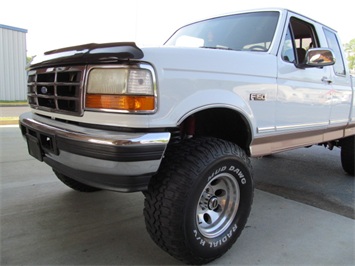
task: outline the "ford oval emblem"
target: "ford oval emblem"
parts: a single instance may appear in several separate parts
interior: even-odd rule
[[[47,88],[43,86],[43,88],[42,86],[40,90],[42,94],[46,94],[48,91],[48,89]]]

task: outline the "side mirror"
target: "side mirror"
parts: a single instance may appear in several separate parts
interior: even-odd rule
[[[304,67],[321,67],[334,65],[336,60],[334,54],[332,50],[327,48],[312,48],[307,51],[305,58]]]

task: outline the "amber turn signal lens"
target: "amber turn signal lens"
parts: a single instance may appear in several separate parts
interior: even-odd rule
[[[123,110],[128,111],[154,111],[155,107],[155,96],[139,96],[113,95],[91,94],[86,94],[86,108],[105,109]]]

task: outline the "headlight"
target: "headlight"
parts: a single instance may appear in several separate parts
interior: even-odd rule
[[[140,68],[94,68],[89,73],[87,86],[86,103],[86,108],[93,109],[109,109],[132,112],[151,112],[156,110],[155,102],[156,104],[155,86],[152,72],[150,69]]]
[[[90,71],[87,90],[87,93],[92,94],[124,94],[126,90],[127,77],[128,69],[94,69]]]

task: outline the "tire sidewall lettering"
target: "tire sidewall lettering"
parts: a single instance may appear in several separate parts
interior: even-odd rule
[[[195,235],[195,239],[202,247],[211,248],[218,248],[218,247],[223,245],[223,244],[227,243],[228,240],[232,238],[234,233],[236,232],[238,228],[237,224],[233,224],[230,228],[230,230],[225,234],[224,234],[217,239],[217,238],[213,240],[208,239],[201,235],[198,231],[198,229],[194,229],[193,232],[194,237]]]
[[[244,227],[246,221],[244,221],[245,213],[248,210],[252,200],[252,196],[250,192],[253,188],[250,172],[245,167],[242,162],[234,158],[228,159],[224,158],[218,162],[216,162],[200,175],[204,176],[196,183],[191,201],[193,203],[189,209],[187,217],[192,217],[193,221],[187,221],[186,225],[187,233],[190,244],[202,252],[207,252],[218,253],[220,249],[224,249],[226,247],[232,246],[240,234]],[[216,176],[225,173],[230,174],[235,177],[239,185],[240,191],[240,203],[235,218],[229,227],[220,236],[213,238],[207,238],[200,233],[196,223],[195,215],[197,203],[205,185]]]
[[[209,172],[207,181],[213,180],[212,179],[216,176],[224,172],[231,174],[232,174],[237,177],[237,178],[239,185],[244,185],[247,183],[247,179],[245,175],[247,172],[243,166],[236,166],[235,164],[229,163],[228,164],[226,163],[227,164],[222,164],[222,166],[220,166]],[[249,174],[250,173],[246,174],[249,175]]]

